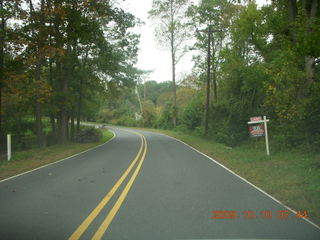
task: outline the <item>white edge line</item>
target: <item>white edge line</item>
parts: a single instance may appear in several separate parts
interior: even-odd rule
[[[259,191],[278,203],[279,204],[286,208],[295,214],[297,214],[297,212],[291,208],[284,204],[280,201],[266,192],[247,180],[240,176],[230,169],[220,163],[216,160],[198,150],[186,143],[176,138],[162,133],[158,133],[159,134],[164,135],[173,139],[177,141],[182,143],[195,151],[206,157],[223,168],[239,178]],[[320,230],[320,227],[316,224],[310,220],[305,218],[301,218],[309,223]],[[158,132],[150,132],[152,133],[156,133]]]
[[[108,143],[116,137],[116,135],[114,131],[110,130],[109,131],[113,133],[113,137],[104,143],[103,143],[99,145],[86,150],[73,155],[63,159],[61,159],[57,161],[47,164],[31,170],[15,175],[4,179],[0,180],[0,183],[7,181],[12,179],[38,170],[58,163],[69,159],[82,154],[84,153],[92,150],[102,146]]]

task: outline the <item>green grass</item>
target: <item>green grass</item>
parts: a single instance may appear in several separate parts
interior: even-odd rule
[[[113,137],[113,133],[107,130],[102,130],[102,137],[99,142],[87,143],[75,143],[69,142],[65,144],[60,144],[54,145],[44,148],[35,148],[25,151],[13,152],[12,159],[9,161],[0,161],[0,179],[4,179],[35,168],[54,162],[67,157],[71,156],[75,154],[97,146],[107,141]]]
[[[251,182],[293,209],[302,211],[307,210],[309,218],[319,225],[320,223],[320,153],[304,152],[297,150],[290,150],[274,152],[271,144],[270,148],[271,156],[266,156],[265,147],[263,138],[255,139],[251,139],[236,147],[232,148],[205,138],[180,132],[154,129],[147,129],[145,130],[160,132],[179,139],[194,147],[204,153],[212,157],[239,175]]]

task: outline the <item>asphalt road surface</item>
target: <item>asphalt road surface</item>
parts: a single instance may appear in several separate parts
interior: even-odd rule
[[[320,239],[320,228],[302,218],[297,218],[295,214],[277,201],[207,157],[179,141],[160,134],[142,131],[112,128],[116,135],[111,141],[94,149],[51,165],[0,182],[0,239],[8,240],[13,239],[131,239],[144,240],[165,239]]]

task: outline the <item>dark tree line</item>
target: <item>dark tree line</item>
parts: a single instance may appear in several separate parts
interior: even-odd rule
[[[191,75],[178,80],[173,77],[173,85],[178,85],[167,92],[156,95],[146,92],[147,100],[143,110],[143,121],[145,126],[165,128],[176,128],[201,134],[207,133],[207,137],[232,145],[239,144],[249,137],[247,123],[250,117],[267,115],[270,120],[270,136],[274,148],[299,147],[310,147],[314,150],[319,150],[320,138],[319,124],[320,120],[320,18],[320,0],[298,0],[272,1],[267,5],[258,7],[255,1],[200,0],[198,4],[177,0],[155,0],[150,15],[157,20],[156,35],[162,34],[162,42],[169,46],[172,35],[176,35],[175,39],[184,36],[177,47],[168,49],[180,52],[194,50],[194,69]],[[179,19],[172,18],[171,5],[187,4],[175,11],[179,15]],[[147,82],[139,89],[160,88],[159,83]],[[195,41],[192,46],[186,44],[190,34]]]
[[[133,85],[137,72],[133,66],[136,60],[138,36],[128,31],[138,23],[134,16],[113,5],[110,1],[99,0],[95,1],[77,0],[43,0],[39,1],[31,0],[0,0],[0,80],[1,116],[0,122],[1,138],[7,133],[12,133],[22,137],[29,130],[37,136],[38,145],[44,146],[48,134],[59,143],[64,143],[69,139],[74,140],[79,132],[81,119],[85,117],[92,107],[97,108],[104,95],[115,91],[119,86]],[[49,124],[51,130],[49,134],[44,128]]]

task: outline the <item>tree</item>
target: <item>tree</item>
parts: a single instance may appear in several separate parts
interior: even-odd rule
[[[28,130],[34,132],[37,137],[39,145],[45,145],[46,134],[43,130],[42,116],[50,116],[51,129],[52,133],[47,134],[57,138],[60,143],[75,139],[75,118],[79,130],[81,118],[94,119],[94,111],[98,111],[101,99],[107,95],[115,95],[118,89],[134,85],[139,73],[134,67],[137,54],[138,36],[130,31],[138,22],[134,16],[114,6],[112,2],[101,0],[94,1],[56,0],[41,0],[11,1],[1,0],[0,19],[0,84],[1,116],[0,120],[1,136],[6,132],[17,133],[20,137]],[[34,116],[35,122],[30,121]]]
[[[320,24],[319,20],[320,12],[320,5],[318,0],[303,1],[295,0],[287,0],[286,5],[288,17],[288,22],[290,37],[291,41],[296,45],[300,45],[300,50],[302,50],[304,57],[304,67],[306,75],[305,80],[299,91],[299,98],[302,98],[306,96],[309,90],[310,86],[314,83],[315,77],[315,65],[320,62],[320,48],[316,42],[320,35]]]
[[[47,28],[46,30],[45,25],[45,1],[41,0],[40,7],[38,11],[35,10],[32,0],[28,0],[29,6],[29,11],[28,18],[25,19],[26,22],[24,26],[28,27],[31,34],[31,38],[26,37],[29,41],[27,47],[28,57],[30,62],[35,63],[30,66],[32,70],[34,75],[34,95],[33,99],[35,107],[36,132],[38,140],[38,144],[40,147],[45,145],[42,120],[42,106],[45,101],[49,97],[51,88],[41,79],[42,65],[44,64],[45,56],[46,40],[48,36]]]
[[[157,100],[160,95],[165,92],[169,92],[172,87],[172,83],[168,81],[167,82],[163,82],[157,83],[156,81],[150,80],[152,81],[146,81],[142,86],[142,84],[138,86],[139,91],[141,96],[144,96],[145,94],[146,99],[150,99],[155,105],[157,102]]]
[[[188,39],[188,30],[186,20],[186,13],[189,1],[185,0],[153,0],[152,4],[152,8],[149,12],[149,16],[153,19],[157,20],[158,24],[156,28],[156,36],[159,41],[161,45],[165,46],[170,45],[171,56],[172,76],[173,105],[173,127],[176,127],[177,123],[176,85],[176,65],[186,52],[186,42]]]
[[[194,5],[190,6],[188,10],[188,14],[191,23],[194,27],[195,31],[195,36],[198,41],[194,44],[194,48],[204,52],[206,52],[206,69],[207,75],[206,88],[205,117],[204,115],[205,132],[206,136],[208,134],[210,103],[210,92],[211,80],[212,78],[213,90],[213,97],[215,104],[218,100],[217,95],[218,95],[217,86],[217,73],[220,59],[219,53],[223,46],[230,23],[231,17],[234,13],[235,10],[234,5],[226,1],[216,0],[201,0],[198,6]],[[196,58],[199,62],[196,66],[201,68],[201,71],[204,71],[204,60],[201,61],[202,54]]]
[[[5,132],[2,125],[4,112],[3,105],[3,96],[5,85],[5,79],[8,72],[6,69],[8,69],[9,60],[10,56],[15,54],[16,47],[20,47],[16,40],[15,42],[14,36],[16,36],[14,29],[14,26],[8,24],[20,10],[20,7],[17,1],[4,0],[0,0],[0,139]],[[10,44],[11,44],[15,45],[11,49]]]

